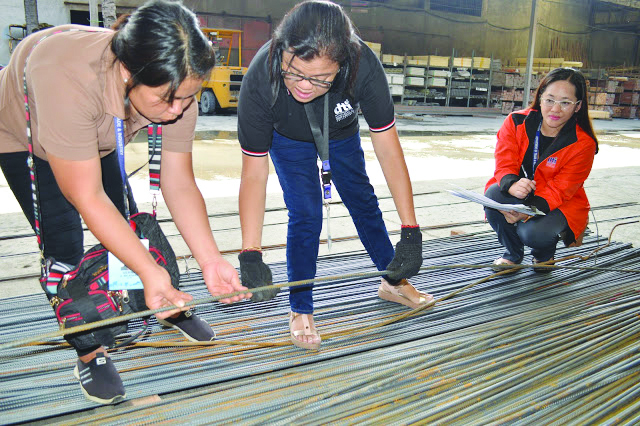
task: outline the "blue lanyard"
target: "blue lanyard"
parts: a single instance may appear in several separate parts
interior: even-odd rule
[[[124,129],[123,121],[117,117],[114,117],[114,122],[116,141],[117,145],[116,149],[120,168],[121,176],[123,183],[126,183],[126,175],[124,157],[124,148],[125,144]]]
[[[541,135],[541,128],[542,122],[541,122],[537,130],[536,135],[534,141],[533,151],[532,168],[532,172],[534,176],[535,174],[535,169],[539,154],[539,142]]]
[[[129,218],[128,196],[127,179],[125,166],[124,153],[125,146],[124,125],[122,120],[117,117],[114,117],[114,125],[116,141],[116,149],[123,185],[124,201],[125,211],[127,219]]]

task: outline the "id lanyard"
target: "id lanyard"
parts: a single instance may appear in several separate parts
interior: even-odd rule
[[[323,122],[323,131],[321,131],[310,103],[305,103],[304,107],[320,159],[322,163],[320,174],[321,181],[323,189],[323,202],[326,208],[327,220],[327,242],[328,250],[331,250],[330,217],[331,185],[331,172],[329,158],[329,134],[328,111],[328,93],[324,95]]]
[[[124,124],[122,120],[118,117],[114,117],[114,125],[116,141],[116,148],[120,170],[123,187],[124,203],[126,218],[128,219],[130,215],[128,203],[128,196],[127,179],[125,167],[124,155],[125,143],[124,128]]]
[[[534,141],[533,149],[532,170],[532,178],[535,174],[535,168],[538,160],[539,152],[539,142],[541,135],[541,130],[542,122],[541,122],[537,130],[536,135]]]
[[[162,144],[162,126],[157,124],[148,125],[149,172],[150,186],[150,191],[152,194],[152,204],[153,214],[155,217],[157,205],[157,195],[160,190],[160,155]],[[119,118],[114,116],[114,126],[117,146],[116,148],[122,181],[123,181],[125,204],[125,210],[127,218],[129,217],[128,196],[127,176],[125,168],[124,151],[125,142],[124,131],[124,122]],[[143,167],[141,167],[130,174],[132,175],[138,172]]]
[[[108,269],[110,273],[109,286],[109,290],[121,290],[125,291],[132,290],[144,289],[143,284],[138,275],[125,266],[116,256],[109,252],[108,255]],[[157,147],[156,145],[161,145],[161,126],[153,124],[148,126],[148,131],[150,142],[149,146],[150,160],[150,171],[149,169],[151,190],[153,194],[153,215],[155,218],[157,201],[156,200],[156,194],[159,190],[160,164],[159,158],[152,163]],[[114,116],[114,127],[116,139],[116,149],[123,187],[125,213],[128,221],[130,217],[130,213],[128,199],[128,178],[125,167],[125,147],[124,124],[120,118]],[[147,236],[141,236],[141,241],[148,251],[149,243]],[[141,169],[139,168],[130,175],[134,174]]]
[[[162,138],[162,125],[154,123],[148,126],[148,136],[147,134],[148,144],[149,170],[150,190],[152,197],[152,204],[153,214],[155,217],[157,204],[157,195],[160,191],[160,172],[161,160]]]

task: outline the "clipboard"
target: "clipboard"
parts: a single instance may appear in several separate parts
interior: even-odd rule
[[[514,211],[532,216],[541,216],[546,214],[539,210],[534,206],[527,206],[523,204],[507,204],[499,203],[483,195],[460,187],[455,187],[458,189],[452,190],[446,190],[453,195],[482,205],[493,209],[505,211]]]

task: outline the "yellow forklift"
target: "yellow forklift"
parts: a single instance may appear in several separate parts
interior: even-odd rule
[[[199,111],[201,115],[210,115],[231,107],[237,107],[240,88],[243,77],[246,73],[248,67],[242,67],[242,30],[200,28],[211,42],[216,54],[216,64],[209,77],[203,83],[202,89],[196,97],[199,104]]]

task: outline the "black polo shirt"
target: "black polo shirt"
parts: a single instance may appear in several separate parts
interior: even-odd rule
[[[242,83],[238,107],[238,136],[244,154],[255,156],[265,156],[271,146],[273,129],[288,138],[306,143],[314,143],[304,106],[290,95],[282,81],[274,103],[269,76],[269,40],[258,52],[252,61]],[[359,132],[358,115],[359,107],[372,132],[381,132],[395,126],[394,108],[387,81],[381,63],[369,47],[361,42],[361,52],[356,77],[356,82],[352,97],[346,94],[344,81],[338,76],[329,92],[329,139],[334,140],[346,139]],[[322,119],[324,96],[320,96],[311,102],[319,122],[319,127],[323,127]]]

